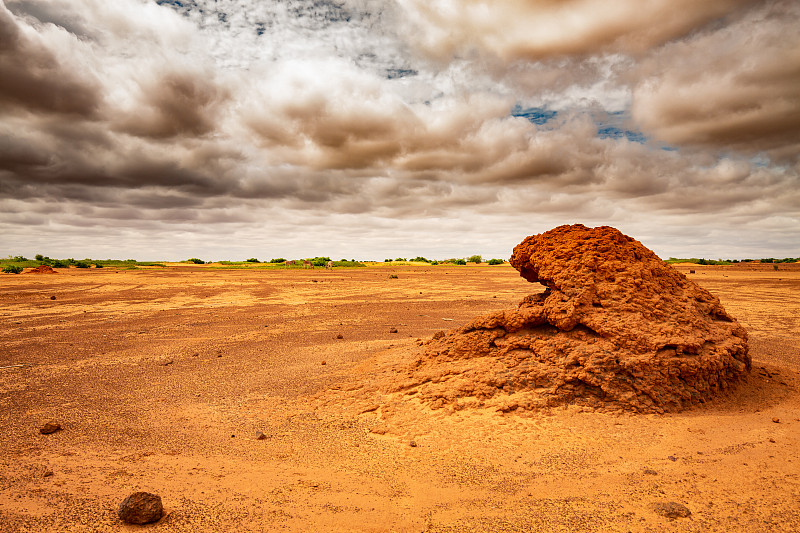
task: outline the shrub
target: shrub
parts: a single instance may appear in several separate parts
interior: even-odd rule
[[[28,259],[23,256],[19,255],[21,256],[14,256],[12,259],[13,261],[20,262],[28,261]]]
[[[41,254],[36,254],[35,256],[35,260],[40,262],[45,260],[45,257]]]
[[[99,269],[104,268],[103,264],[98,262],[96,263],[95,264],[95,268]]]
[[[427,263],[431,262],[427,259],[421,256],[418,256],[413,259],[410,261],[417,262],[423,262]]]
[[[454,259],[450,261],[456,265],[462,265],[460,266],[466,265],[466,260],[464,259]]]
[[[52,262],[52,267],[57,268],[65,268],[69,265],[68,264],[60,260],[56,260]]]
[[[5,273],[18,274],[22,273],[23,269],[22,267],[15,265],[8,265],[2,269],[2,272]]]
[[[467,261],[468,262],[479,264],[482,263],[482,256],[480,255],[473,255],[468,258]]]
[[[74,265],[78,268],[88,268],[90,267],[89,263],[88,263],[84,261],[77,261]]]
[[[186,261],[196,264],[203,264],[206,262],[198,258],[191,258]]]
[[[438,265],[439,263],[438,261],[434,260],[429,263],[432,265]]]
[[[384,262],[392,262],[392,260],[387,258],[388,259],[384,259]]]
[[[246,260],[246,262],[253,263],[260,263],[260,261],[256,258],[250,258]]]
[[[285,263],[286,261],[286,259],[281,257],[282,258],[274,258],[269,261],[270,263],[274,264],[281,263]]]
[[[505,261],[502,259],[491,259],[488,261],[488,265],[496,265],[503,264]]]
[[[403,262],[407,261],[406,260],[405,258],[399,257],[394,260],[394,261]]]

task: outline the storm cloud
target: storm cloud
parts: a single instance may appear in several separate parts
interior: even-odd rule
[[[0,3],[0,214],[6,253],[160,258],[321,255],[373,258],[394,255],[454,256],[476,253],[503,258],[523,236],[563,223],[611,224],[639,238],[662,255],[797,256],[800,196],[800,54],[800,10],[795,2],[727,0],[688,2],[515,1],[502,3],[403,0],[285,1],[6,0]]]

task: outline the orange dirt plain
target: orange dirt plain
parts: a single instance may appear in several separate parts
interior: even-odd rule
[[[606,414],[571,407],[519,414],[477,410],[429,410],[412,403],[385,413],[376,386],[396,364],[414,360],[420,341],[491,311],[514,308],[526,295],[544,289],[525,281],[509,266],[389,266],[331,270],[269,269],[216,270],[203,265],[134,270],[58,269],[58,275],[0,275],[0,424],[0,531],[448,531],[800,531],[800,265],[745,265],[725,267],[677,265],[689,278],[713,293],[749,333],[753,370],[732,392],[693,409],[668,415]],[[125,526],[116,515],[117,506],[130,493],[142,490],[162,496],[166,515],[150,526]],[[657,505],[669,502],[686,505],[692,516],[671,519],[654,512]],[[52,419],[64,428],[47,436],[38,429]]]

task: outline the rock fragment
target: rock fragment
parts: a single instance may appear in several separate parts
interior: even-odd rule
[[[120,519],[127,523],[134,524],[146,524],[155,522],[161,519],[163,515],[163,506],[160,496],[146,492],[137,492],[132,494],[123,500],[120,505],[117,512]]]
[[[61,425],[58,423],[53,421],[49,421],[42,426],[39,430],[41,434],[45,435],[54,433],[62,429]]]
[[[654,504],[653,509],[658,515],[671,519],[680,518],[686,518],[691,515],[691,511],[685,505],[675,502],[662,502]]]
[[[746,331],[724,309],[717,298],[660,259],[642,244],[611,227],[590,228],[574,224],[529,237],[515,248],[510,262],[527,281],[543,284],[545,290],[524,298],[516,309],[500,311],[474,319],[471,323],[430,340],[418,358],[388,391],[411,395],[433,408],[494,407],[503,412],[533,410],[571,404],[603,411],[674,412],[706,401],[736,382],[751,366]]]

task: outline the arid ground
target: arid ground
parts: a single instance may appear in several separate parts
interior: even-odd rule
[[[726,267],[683,265],[675,267],[715,295],[749,332],[753,371],[732,393],[694,409],[667,415],[604,414],[567,407],[523,416],[482,410],[431,411],[413,405],[386,414],[368,384],[379,382],[395,363],[414,360],[419,341],[490,311],[515,307],[524,296],[542,289],[525,281],[510,266],[379,266],[335,270],[261,269],[217,270],[203,265],[134,270],[59,269],[58,274],[0,274],[0,531],[492,531],[800,531],[800,265],[745,264]],[[126,526],[115,515],[120,500],[140,489],[161,495],[167,515],[150,526]],[[685,505],[692,515],[672,519],[656,513],[656,506],[669,502]],[[64,428],[50,435],[40,434],[39,427],[52,419]]]

